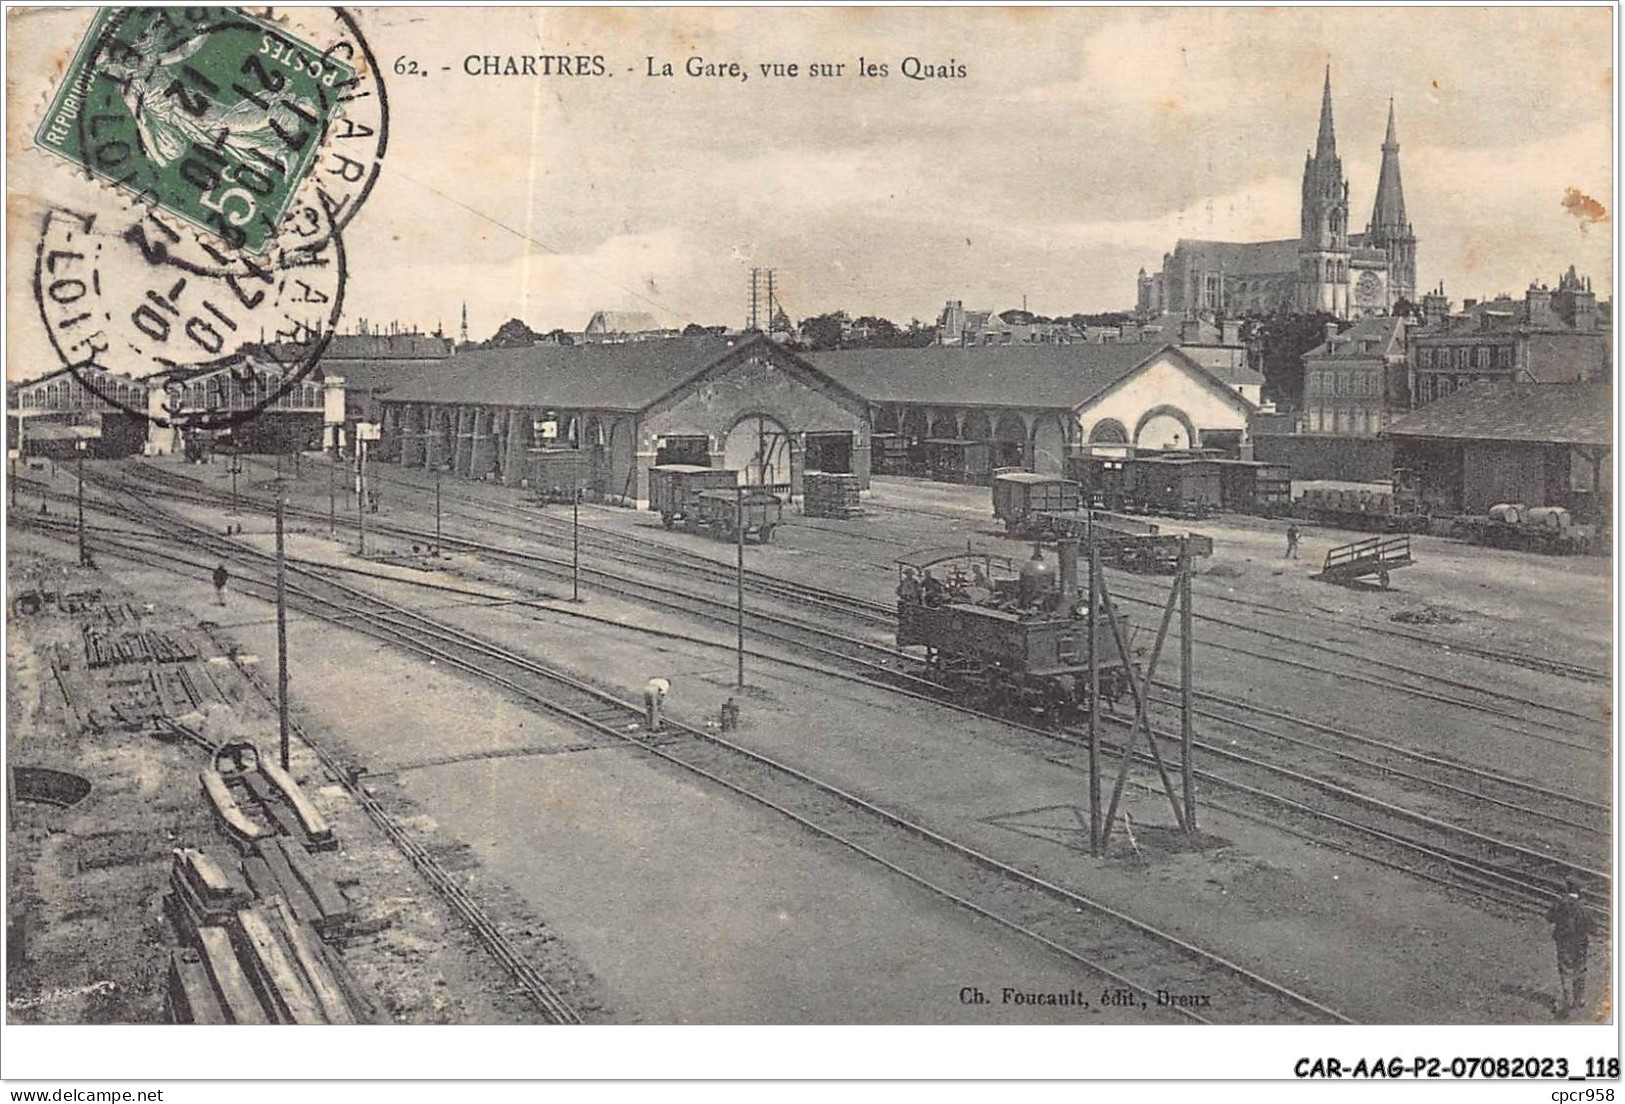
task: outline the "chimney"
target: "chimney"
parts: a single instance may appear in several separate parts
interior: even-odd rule
[[[1241,343],[1241,321],[1230,319],[1221,322],[1221,344],[1230,345],[1236,345]]]
[[[1324,334],[1325,342],[1329,345],[1334,342],[1337,337],[1339,332],[1336,321],[1327,321],[1324,327]]]
[[[1477,306],[1479,301],[1475,298],[1463,299],[1463,303],[1462,307],[1463,311],[1468,311]]]
[[[1551,290],[1544,285],[1532,283],[1526,292],[1526,308],[1530,325],[1538,327],[1550,327],[1555,319],[1552,310],[1553,298]]]
[[[1076,605],[1078,590],[1079,543],[1077,538],[1063,538],[1058,542],[1060,573],[1060,609],[1064,615],[1069,615]]]

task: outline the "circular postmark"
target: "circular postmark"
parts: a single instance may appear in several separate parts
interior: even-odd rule
[[[388,141],[388,101],[374,56],[351,15],[341,9],[204,8],[106,8],[97,13],[36,134],[36,143],[106,184],[107,206],[88,212],[52,209],[45,218],[35,263],[35,299],[57,356],[86,390],[114,408],[180,428],[223,428],[256,416],[270,407],[321,404],[307,378],[327,347],[341,315],[346,271],[341,229],[357,214],[376,182]]]
[[[282,234],[274,251],[223,271],[209,264],[226,255],[209,236],[154,210],[139,217],[51,209],[45,217],[36,253],[33,293],[50,341],[62,363],[88,391],[117,409],[151,419],[165,427],[214,429],[232,426],[301,395],[308,376],[327,347],[342,311],[346,271],[342,237],[320,208],[306,208],[307,244]]]
[[[233,253],[263,256],[301,197],[325,209],[334,228],[341,229],[359,211],[377,178],[388,142],[388,100],[373,55],[350,14],[339,9],[266,9],[259,13],[223,8],[123,8],[98,11],[36,136],[36,143],[112,186],[137,205],[159,208],[217,237]]]

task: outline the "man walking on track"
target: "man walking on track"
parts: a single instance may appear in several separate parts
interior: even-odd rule
[[[1553,924],[1553,937],[1556,948],[1560,986],[1557,1014],[1561,1018],[1566,1018],[1583,1007],[1586,962],[1589,938],[1595,929],[1595,922],[1580,898],[1579,884],[1572,878],[1565,879],[1564,894],[1553,903],[1547,912],[1546,919]]]
[[[222,562],[215,569],[212,576],[214,586],[216,593],[216,605],[225,606],[225,588],[229,579],[229,574],[225,566]]]
[[[1291,523],[1286,532],[1287,541],[1287,548],[1284,558],[1299,558],[1299,543],[1300,535],[1296,523]]]
[[[644,691],[644,698],[646,714],[646,726],[651,733],[660,731],[663,723],[663,704],[665,696],[671,690],[668,679],[657,677],[649,679]]]

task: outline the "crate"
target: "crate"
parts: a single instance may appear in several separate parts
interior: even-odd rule
[[[860,516],[862,512],[859,481],[857,475],[845,473],[829,473],[810,471],[805,473],[803,485],[803,511],[806,516],[846,520]]]

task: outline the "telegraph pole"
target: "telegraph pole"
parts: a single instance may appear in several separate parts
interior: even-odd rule
[[[572,498],[572,601],[580,602],[579,587],[579,572],[580,568],[579,549],[579,507],[582,494],[582,490],[578,485],[574,490]]]
[[[329,515],[330,539],[334,539],[336,535],[336,470],[339,460],[336,449],[330,458],[329,475]]]
[[[79,562],[81,566],[88,566],[89,559],[87,554],[84,507],[84,491],[83,462],[86,442],[82,439],[76,441],[77,495],[77,537]]]
[[[365,517],[366,513],[365,472],[366,444],[365,440],[357,440],[357,492],[358,538],[359,555],[364,557],[366,550],[365,546],[366,538]]]
[[[1181,538],[1179,581],[1181,601],[1181,647],[1182,771],[1186,832],[1195,833],[1196,826],[1192,763],[1191,759],[1193,742],[1192,719],[1192,680],[1193,622],[1191,572],[1192,567],[1188,536]]]
[[[736,632],[737,672],[736,684],[740,689],[745,686],[744,663],[744,537],[745,521],[743,512],[744,486],[739,484],[736,489]]]
[[[1089,611],[1088,615],[1089,655],[1089,697],[1088,742],[1090,821],[1090,846],[1092,856],[1099,857],[1101,846],[1098,715],[1099,708],[1098,615],[1100,569],[1098,551],[1091,534],[1089,549]]]
[[[232,480],[232,501],[231,516],[238,516],[239,512],[238,503],[238,475],[241,469],[239,446],[234,438],[232,445],[232,453],[229,470]]]
[[[441,554],[442,516],[442,485],[443,475],[437,468],[436,473],[435,498],[435,530],[434,557],[439,558]]]
[[[285,555],[284,544],[284,495],[280,479],[276,485],[275,538],[276,564],[276,606],[278,673],[279,761],[284,770],[289,770],[289,736],[287,696],[288,675],[287,666]]]

